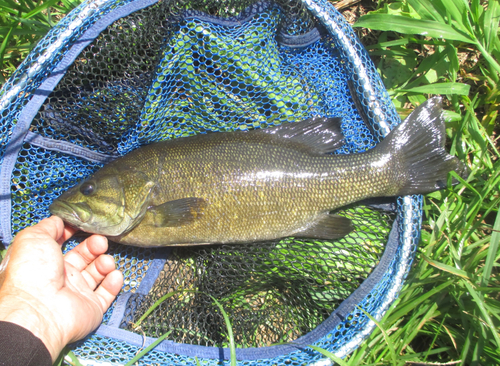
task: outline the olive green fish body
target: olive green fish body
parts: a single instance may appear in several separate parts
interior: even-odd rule
[[[276,239],[289,236],[328,238],[333,239],[345,235],[352,229],[348,219],[329,214],[331,210],[365,198],[427,192],[441,188],[448,172],[454,170],[464,177],[467,171],[464,165],[444,152],[442,136],[427,130],[433,125],[440,134],[444,134],[440,109],[435,106],[439,103],[430,103],[425,109],[404,123],[375,148],[366,153],[346,155],[331,155],[330,151],[338,147],[342,140],[337,121],[331,119],[313,120],[268,129],[247,132],[215,133],[155,143],[141,148],[107,165],[83,182],[63,194],[51,207],[52,212],[85,231],[103,234],[120,243],[142,246],[251,242]]]
[[[155,210],[148,210],[140,224],[131,231],[117,239],[123,243],[137,243],[146,236],[152,245],[166,244],[247,242],[272,239],[293,235],[303,231],[332,209],[372,195],[385,195],[390,188],[387,183],[391,181],[385,174],[394,170],[368,164],[370,160],[378,159],[374,155],[320,156],[308,153],[291,144],[281,142],[265,134],[239,133],[204,136],[197,139],[190,139],[176,148],[167,142],[156,144],[150,147],[157,155],[159,169],[148,177],[156,183],[150,202],[152,207],[188,197],[202,198],[206,203],[200,216],[188,225],[171,226],[155,225]],[[367,177],[373,182],[371,190],[367,192],[363,184]],[[140,161],[139,154],[130,159]],[[343,189],[347,184],[351,189]]]

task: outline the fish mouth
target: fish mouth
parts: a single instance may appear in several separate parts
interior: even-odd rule
[[[49,210],[52,214],[60,217],[64,220],[74,224],[85,223],[89,221],[92,216],[92,211],[90,207],[87,203],[69,203],[61,201],[55,201],[49,206]]]

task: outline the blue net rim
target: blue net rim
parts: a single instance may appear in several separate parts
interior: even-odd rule
[[[418,238],[419,220],[412,219],[414,207],[421,205],[421,196],[400,198],[398,205],[399,214],[391,232],[385,251],[380,263],[362,285],[332,313],[330,317],[313,331],[295,341],[293,345],[238,349],[237,354],[238,359],[254,360],[274,358],[283,355],[297,352],[308,345],[322,342],[322,338],[329,338],[338,324],[345,323],[357,305],[372,293],[382,278],[390,272],[395,274],[395,280],[392,287],[387,290],[387,295],[374,317],[379,320],[397,295],[413,258],[410,237]],[[305,4],[335,39],[336,44],[344,54],[348,68],[352,69],[353,75],[364,88],[358,95],[363,111],[371,122],[378,125],[385,134],[400,121],[387,93],[379,93],[381,81],[375,70],[367,70],[373,65],[364,65],[359,62],[361,54],[365,52],[358,42],[351,43],[355,37],[347,37],[341,26],[347,24],[329,2],[321,0],[304,0]],[[16,152],[22,147],[22,142],[29,133],[28,129],[32,118],[47,95],[46,91],[52,89],[60,80],[69,66],[85,47],[89,44],[109,25],[116,20],[148,6],[155,4],[156,0],[137,0],[117,8],[107,13],[85,32],[73,46],[64,59],[48,77],[38,90],[43,92],[35,95],[25,109],[14,130],[7,148],[0,176],[9,182],[12,169],[4,168],[15,164]],[[166,352],[212,359],[229,359],[229,349],[179,344],[169,341],[163,341],[156,349]],[[102,325],[95,334],[122,340],[140,346],[152,343],[155,339],[140,336],[130,332],[107,325]],[[364,332],[346,339],[341,347],[336,347],[335,354],[341,357],[357,346],[375,325],[371,322],[365,326]],[[5,242],[11,242],[10,221],[5,219],[10,216],[10,207],[2,206],[2,236]],[[126,294],[121,296],[115,308],[110,324],[120,313],[120,304],[126,302]],[[96,4],[83,3],[76,11],[89,7],[96,7]],[[13,93],[4,93],[2,97],[2,106]],[[394,259],[403,257],[405,261],[398,262]],[[10,192],[4,191],[0,195],[10,195]],[[338,14],[336,18],[331,18],[331,13]],[[101,1],[101,5],[114,2]]]
[[[313,330],[289,344],[263,347],[253,347],[236,349],[237,360],[258,360],[264,358],[273,358],[281,355],[288,354],[313,344],[319,339],[326,336],[342,322],[343,322],[356,307],[374,288],[381,280],[391,264],[397,252],[400,237],[401,221],[399,215],[394,222],[383,254],[379,263],[372,272],[354,292],[322,323]],[[129,292],[121,295],[117,301],[111,317],[107,325],[102,324],[95,333],[101,336],[110,337],[126,341],[137,346],[146,346],[154,342],[156,338],[147,337],[122,329],[118,328],[125,312],[125,308],[132,292]],[[195,357],[214,359],[230,359],[230,349],[177,343],[172,341],[163,341],[155,349],[159,351]],[[147,294],[164,266],[171,248],[164,248],[157,252],[156,258],[152,262],[147,274],[142,281],[138,292]]]

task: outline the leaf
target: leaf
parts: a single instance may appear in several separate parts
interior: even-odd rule
[[[70,357],[73,366],[83,366],[79,361],[75,354],[71,351],[69,351],[67,355]]]
[[[500,349],[500,336],[497,329],[493,323],[489,315],[484,303],[484,297],[477,293],[477,291],[473,288],[472,284],[467,281],[462,281],[467,288],[470,294],[473,298],[484,318],[483,319],[488,325],[493,336],[496,342],[498,349]]]
[[[421,63],[418,68],[415,72],[415,74],[420,74],[420,76],[405,86],[401,88],[407,90],[419,86],[433,84],[438,82],[440,78],[449,73],[449,62],[447,54],[440,52],[435,52],[434,54],[424,59]]]
[[[12,32],[14,28],[12,27],[11,26],[1,45],[0,46],[0,65],[3,65],[4,56],[6,48],[12,34]]]
[[[408,2],[413,9],[424,19],[433,20],[444,23],[444,19],[439,12],[433,5],[431,1],[427,0],[408,0]]]
[[[407,89],[398,89],[397,92],[417,93],[440,94],[446,94],[469,95],[470,85],[466,84],[459,83],[455,83],[451,82],[452,83],[442,83],[430,84],[411,88]]]
[[[410,78],[413,73],[413,70],[416,66],[416,62],[415,58],[410,55],[405,54],[404,56],[395,56],[386,58],[381,71],[384,77],[384,83],[387,89],[391,89],[395,87],[400,86]]]
[[[394,345],[386,331],[375,318],[363,309],[358,306],[356,307],[363,312],[370,320],[374,322],[381,332],[386,343],[389,349],[389,350],[392,360],[393,365],[396,366],[397,364],[397,357]]]
[[[456,122],[461,121],[462,117],[463,116],[459,113],[453,111],[445,110],[443,111],[443,115],[445,119],[445,121],[450,122]]]
[[[133,324],[133,328],[136,329],[138,328],[144,319],[146,319],[149,315],[152,312],[163,302],[174,295],[180,293],[187,292],[189,291],[183,290],[176,290],[178,291],[174,291],[170,292],[163,296],[154,303],[151,307],[147,309],[137,322]]]
[[[229,343],[230,354],[230,358],[231,366],[236,366],[237,362],[236,357],[236,350],[232,328],[232,326],[229,318],[227,314],[221,304],[213,296],[209,295],[218,307],[220,309],[225,321],[228,333]]]
[[[484,10],[482,4],[481,5],[482,0],[472,0],[470,1],[471,15],[474,22],[479,23],[480,19],[480,18],[484,12]]]
[[[141,358],[153,349],[160,343],[169,336],[172,331],[173,330],[170,330],[158,338],[147,347],[144,349],[126,364],[124,365],[127,366],[131,366],[135,363]]]
[[[451,26],[447,24],[429,20],[423,20],[400,16],[387,14],[368,14],[361,17],[352,27],[361,27],[384,31],[392,31],[407,34],[418,34],[439,39],[441,38],[469,43],[474,43],[474,40],[467,35],[455,29]]]
[[[389,41],[380,41],[379,43],[371,45],[366,45],[366,48],[370,50],[371,49],[385,48],[388,47],[399,46],[406,45],[410,43],[410,38],[406,37],[398,39]]]
[[[471,280],[468,273],[465,271],[449,265],[433,260],[422,254],[422,258],[431,265],[441,270],[463,278],[469,280]]]
[[[489,246],[487,257],[483,269],[481,285],[483,286],[487,286],[489,282],[491,275],[493,267],[496,263],[496,258],[498,251],[500,240],[500,211],[497,211],[496,218],[493,227],[493,232],[491,236],[490,243],[490,248]]]
[[[348,364],[342,359],[338,357],[334,354],[333,353],[322,348],[316,346],[310,345],[309,347],[315,350],[336,363],[341,366],[348,366]]]
[[[456,78],[460,68],[457,51],[456,47],[450,44],[447,44],[445,51],[451,64],[449,70],[452,80],[456,80]]]
[[[456,23],[455,23],[460,29],[465,31],[467,28],[463,22],[464,16],[466,17],[468,13],[469,8],[467,2],[458,0],[441,0],[443,6]]]
[[[14,14],[20,12],[25,12],[29,11],[29,8],[26,7],[24,3],[25,2],[20,1],[18,2],[10,0],[3,0],[3,3],[7,3],[12,9],[10,12]],[[3,5],[5,4],[0,4],[0,8],[7,9],[8,9],[8,6]]]
[[[44,2],[40,5],[38,6],[28,13],[22,16],[23,18],[27,19],[32,17],[40,13],[50,7],[53,6],[59,2],[59,0],[49,0],[51,1]]]
[[[497,1],[489,1],[487,10],[483,13],[483,28],[484,32],[485,48],[490,51],[495,48],[495,42],[498,38],[498,32],[500,12],[500,3]]]
[[[418,297],[413,297],[413,300],[401,306],[399,310],[390,315],[390,316],[385,323],[390,324],[396,321],[400,318],[409,314],[412,310],[416,308],[420,305],[426,300],[437,293],[439,293],[446,289],[449,286],[455,283],[455,280],[450,280],[430,290]]]

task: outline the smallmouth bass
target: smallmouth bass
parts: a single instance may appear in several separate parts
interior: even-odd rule
[[[433,98],[421,105],[376,147],[364,153],[345,155],[331,155],[343,142],[339,119],[333,118],[312,118],[302,122],[290,123],[266,129],[200,135],[159,142],[139,148],[106,165],[84,181],[65,192],[50,205],[50,212],[85,232],[101,234],[118,243],[145,247],[223,243],[244,243],[277,239],[289,236],[336,240],[352,231],[350,220],[330,213],[334,209],[366,198],[426,193],[445,188],[448,174],[452,170],[465,179],[468,175],[468,166],[444,151],[445,129],[439,98]]]

